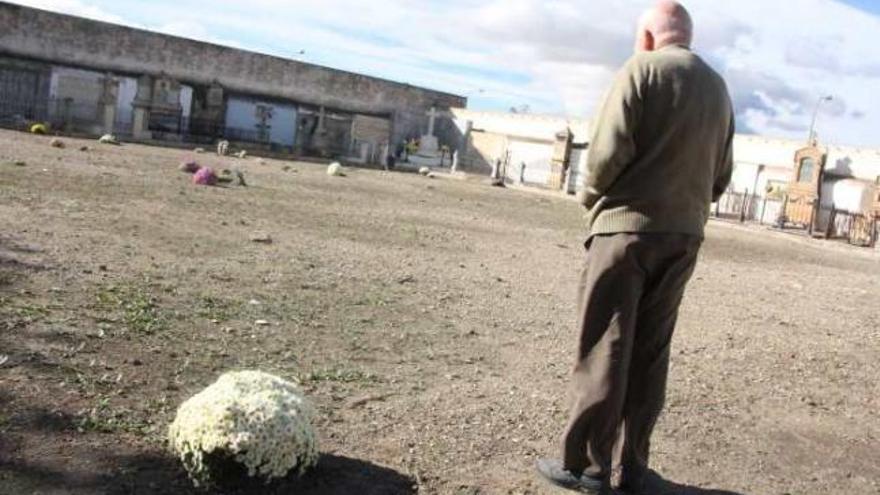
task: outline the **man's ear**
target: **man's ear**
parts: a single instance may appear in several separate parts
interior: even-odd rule
[[[643,37],[644,42],[643,51],[654,51],[656,47],[655,43],[655,39],[653,35],[650,31],[645,30]]]
[[[637,35],[635,50],[638,52],[647,51],[653,51],[655,47],[655,41],[653,36],[651,32],[646,29],[640,29]]]

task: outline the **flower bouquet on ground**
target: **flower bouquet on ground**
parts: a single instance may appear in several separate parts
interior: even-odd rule
[[[257,480],[267,483],[295,472],[299,477],[316,464],[318,457],[317,441],[312,425],[313,409],[297,385],[272,375],[256,371],[226,373],[215,383],[182,404],[169,428],[169,441],[171,450],[180,460],[196,486],[225,486],[245,484]]]

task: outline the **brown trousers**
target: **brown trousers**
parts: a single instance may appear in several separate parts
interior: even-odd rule
[[[670,354],[670,345],[685,288],[694,270],[702,238],[679,234],[617,234],[594,237],[588,247],[587,261],[579,288],[580,340],[578,359],[574,373],[575,404],[563,438],[563,460],[566,468],[599,478],[610,475],[612,487],[636,487],[647,472],[651,434],[664,404]]]

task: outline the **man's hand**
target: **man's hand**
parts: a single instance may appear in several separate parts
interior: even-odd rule
[[[587,188],[577,192],[576,198],[579,204],[580,204],[587,209],[592,209],[602,196],[599,195]]]
[[[580,205],[589,210],[593,208],[599,201],[603,197],[596,190],[588,186],[578,191],[575,197]]]

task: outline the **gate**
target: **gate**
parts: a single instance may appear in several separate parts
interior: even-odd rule
[[[821,190],[823,178],[823,172],[827,156],[822,150],[814,146],[809,146],[798,151],[795,156],[795,165],[788,189],[789,193],[785,200],[783,226],[786,222],[799,227],[806,228],[811,235],[816,228],[819,205],[821,204]]]
[[[815,222],[816,214],[816,206],[818,199],[803,197],[788,197],[784,209],[786,222],[812,231]]]
[[[874,216],[858,215],[853,215],[851,226],[849,232],[849,242],[854,245],[866,247],[871,247],[875,245],[877,240],[877,220]]]
[[[45,119],[47,112],[45,101],[40,102],[38,97],[40,73],[33,71],[0,67],[0,122],[7,125],[18,126],[25,122]]]

